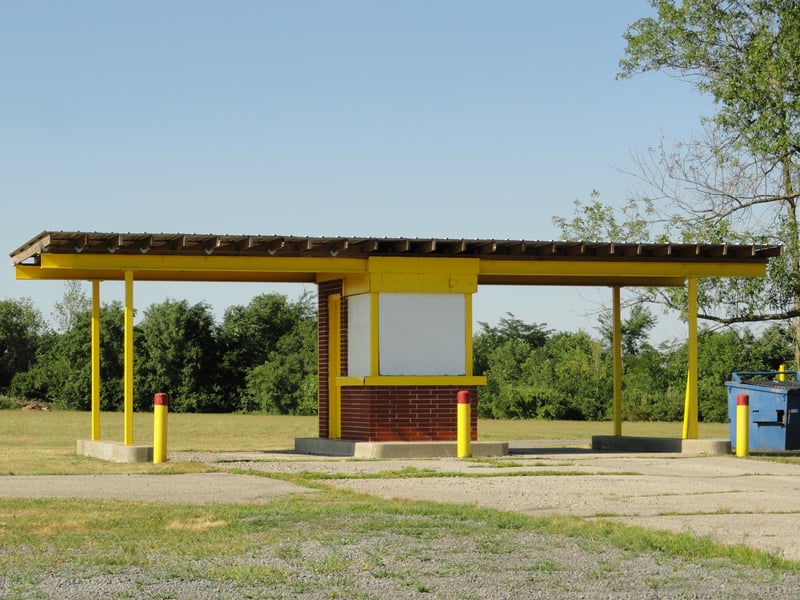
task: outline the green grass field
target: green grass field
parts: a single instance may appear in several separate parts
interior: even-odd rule
[[[1,410],[0,415],[0,474],[60,474],[166,472],[185,471],[195,468],[188,464],[136,465],[117,465],[75,456],[76,440],[91,438],[91,418],[88,412]],[[168,416],[168,451],[257,451],[293,449],[295,437],[315,437],[318,433],[318,418],[314,417],[226,414],[193,414],[181,413]],[[611,422],[508,420],[479,420],[478,431],[481,440],[584,440],[588,444],[592,435],[610,434],[613,430]],[[680,437],[682,423],[654,423],[637,422],[623,424],[624,435]],[[101,439],[122,441],[123,437],[123,413],[101,413]],[[134,418],[134,443],[153,444],[153,413],[135,413]],[[700,425],[700,436],[706,438],[727,437],[727,424],[704,424]]]

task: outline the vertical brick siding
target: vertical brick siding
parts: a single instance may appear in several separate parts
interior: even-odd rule
[[[477,388],[473,386],[460,387],[456,386],[365,386],[361,387],[346,387],[342,389],[342,438],[359,441],[455,441],[457,437],[457,391],[462,390],[470,391],[471,407],[471,439],[477,440]]]
[[[325,438],[329,437],[328,377],[329,373],[328,368],[328,334],[329,330],[328,299],[330,295],[342,292],[342,280],[321,282],[318,286],[318,388],[318,398],[319,438]]]

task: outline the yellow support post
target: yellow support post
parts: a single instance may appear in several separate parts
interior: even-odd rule
[[[613,359],[613,396],[614,418],[614,436],[622,436],[622,351],[621,318],[621,310],[620,287],[616,286],[612,288],[613,290],[613,336],[612,347]]]
[[[94,442],[100,439],[100,322],[100,282],[97,280],[92,280],[92,305],[91,328],[91,438]]]
[[[165,462],[167,458],[168,404],[168,394],[161,392],[154,395],[154,433],[153,464]]]
[[[457,395],[457,458],[471,457],[471,412],[470,395],[469,391],[459,391]]]
[[[688,327],[688,338],[687,342],[688,352],[687,389],[686,387],[683,429],[682,434],[683,439],[698,439],[699,435],[698,430],[698,334],[697,311],[697,283],[696,278],[688,278],[688,309],[687,313]]]
[[[125,271],[124,336],[124,375],[123,379],[124,397],[124,445],[133,445],[133,355],[134,351],[133,336],[133,271]]]

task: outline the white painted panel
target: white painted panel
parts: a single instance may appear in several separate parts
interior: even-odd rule
[[[348,359],[348,371],[346,375],[360,377],[370,375],[370,293],[348,297],[348,326],[347,337]]]
[[[380,374],[386,376],[400,375],[409,376],[464,375],[466,355],[465,340],[465,320],[466,310],[464,294],[380,294],[379,300],[380,306]]]

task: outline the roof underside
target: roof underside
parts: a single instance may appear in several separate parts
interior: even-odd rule
[[[767,259],[782,254],[781,245],[673,244],[468,239],[259,236],[240,235],[58,232],[45,231],[13,251],[10,257],[20,279],[120,279],[126,270],[137,270],[136,279],[200,281],[316,281],[329,274],[358,271],[368,257],[454,258],[480,259],[478,281],[485,284],[576,285],[681,285],[689,276],[763,276]]]

